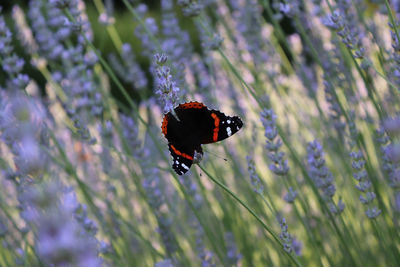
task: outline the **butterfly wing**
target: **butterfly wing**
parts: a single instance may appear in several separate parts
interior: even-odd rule
[[[212,131],[207,138],[208,139],[203,140],[202,144],[214,143],[225,139],[229,137],[237,132],[242,128],[243,124],[242,120],[237,116],[227,116],[223,113],[217,110],[210,110],[210,116],[213,120],[213,124]]]
[[[212,124],[211,120],[207,120],[207,108],[204,104],[196,102],[191,102],[182,104],[175,108],[175,113],[179,119],[179,120],[171,113],[167,113],[164,117],[161,128],[164,135],[167,139],[169,144],[169,148],[173,161],[172,166],[178,175],[182,175],[188,171],[193,162],[193,158],[195,150],[200,153],[202,153],[201,146],[201,141],[205,138],[206,130]]]
[[[173,144],[169,143],[169,148],[171,155],[173,159],[172,167],[178,175],[181,175],[187,172],[190,168],[193,162],[194,152],[194,150],[189,152],[188,151],[184,152],[175,147]]]
[[[188,171],[193,162],[194,151],[202,153],[201,144],[205,144],[217,142],[225,139],[240,130],[243,124],[240,118],[236,116],[230,117],[217,110],[209,110],[204,104],[197,102],[189,102],[180,105],[175,109],[175,113],[178,119],[170,112],[165,115],[161,126],[163,134],[167,138],[169,145],[169,149],[173,159],[173,168],[180,176]]]

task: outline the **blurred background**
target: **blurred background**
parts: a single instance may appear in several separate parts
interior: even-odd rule
[[[39,0],[25,1],[1,1],[0,32],[0,203],[0,266],[157,266],[400,266],[400,118],[400,63],[399,6],[396,2],[378,1],[192,0],[128,1]],[[210,108],[241,117],[245,127],[224,141],[203,146],[204,157],[200,164],[194,164],[186,174],[179,176],[173,170],[168,144],[160,129],[162,117],[180,103],[194,100],[203,102]]]

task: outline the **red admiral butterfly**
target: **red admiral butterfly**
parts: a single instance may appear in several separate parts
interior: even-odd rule
[[[180,105],[174,109],[175,113],[179,120],[170,112],[164,115],[163,121],[161,126],[162,132],[168,141],[169,149],[173,159],[172,167],[178,175],[182,175],[188,171],[193,162],[195,151],[203,155],[201,144],[207,144],[217,142],[227,138],[241,129],[243,123],[238,116],[230,117],[217,110],[209,110],[203,103],[195,102],[189,102]]]

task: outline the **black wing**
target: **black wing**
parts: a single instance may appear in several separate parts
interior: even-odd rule
[[[169,144],[169,149],[173,159],[173,168],[180,176],[188,171],[193,162],[194,151],[202,153],[201,144],[206,144],[220,141],[234,134],[242,128],[243,124],[240,118],[236,116],[230,117],[217,110],[209,110],[204,104],[197,102],[189,102],[180,105],[175,109],[175,113],[178,119],[170,112],[165,115],[161,127],[163,133],[167,139]]]
[[[178,175],[181,175],[187,172],[190,168],[193,162],[194,150],[191,152],[183,152],[177,149],[174,145],[170,143],[169,145],[169,149],[173,160],[172,166],[175,171]]]
[[[237,132],[242,128],[243,124],[242,120],[237,116],[227,116],[223,113],[217,110],[210,110],[210,116],[213,120],[213,125],[212,134],[208,136],[208,139],[204,140],[202,144],[214,143],[225,139],[229,137]]]

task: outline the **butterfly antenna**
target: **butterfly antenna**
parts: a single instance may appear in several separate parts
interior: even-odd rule
[[[227,162],[228,160],[226,158],[222,157],[219,155],[210,151],[204,149],[206,152],[217,157],[218,158],[222,159]]]

